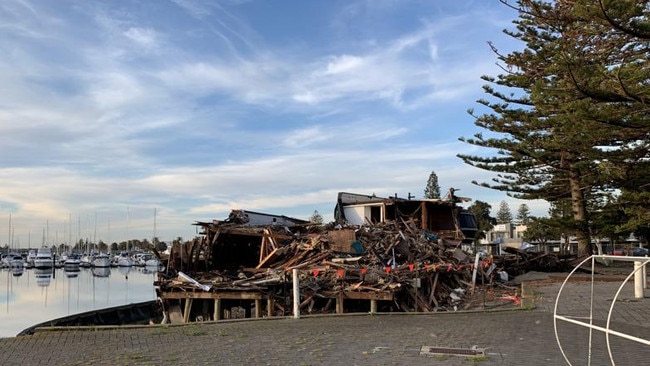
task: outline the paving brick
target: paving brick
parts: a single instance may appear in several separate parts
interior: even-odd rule
[[[211,365],[218,364],[241,365],[490,365],[559,365],[566,364],[555,337],[553,310],[560,283],[546,283],[531,287],[535,292],[535,310],[523,310],[453,313],[356,315],[304,317],[298,320],[283,318],[194,324],[183,326],[162,326],[82,329],[38,332],[32,336],[0,338],[0,365],[164,365]],[[647,299],[616,302],[612,328],[650,339],[650,317]],[[586,365],[589,355],[588,330],[568,323],[558,323],[560,338],[569,360],[575,365]],[[588,282],[569,283],[560,300],[566,315],[589,315],[591,287]],[[612,336],[610,344],[617,365],[646,364],[650,357],[650,347]],[[475,363],[465,357],[453,356],[431,357],[420,355],[421,346],[464,348],[478,347],[486,349],[487,357]],[[610,365],[605,334],[594,332],[591,350],[591,365]],[[599,295],[594,303],[594,320],[603,325],[614,295]],[[614,293],[620,283],[597,284],[604,293]]]

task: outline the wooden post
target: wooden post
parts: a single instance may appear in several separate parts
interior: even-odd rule
[[[183,315],[184,319],[184,323],[188,323],[189,321],[190,313],[193,300],[194,299],[188,298],[185,301],[185,306]]]
[[[376,314],[377,312],[377,300],[373,299],[371,299],[370,302],[370,313],[372,314]]]
[[[262,301],[259,299],[255,299],[254,302],[255,309],[254,314],[255,318],[261,318],[262,316],[262,311],[261,307]]]
[[[343,293],[339,293],[336,300],[336,313],[339,314],[343,314],[344,312],[344,300]]]
[[[428,213],[426,203],[427,202],[423,201],[421,203],[421,228],[424,230],[428,229],[428,223],[429,225],[428,218]]]
[[[270,317],[274,316],[274,299],[271,297],[270,296],[267,300],[267,315]]]
[[[221,299],[217,299],[214,299],[214,313],[213,318],[216,322],[217,321],[222,319],[222,306]]]

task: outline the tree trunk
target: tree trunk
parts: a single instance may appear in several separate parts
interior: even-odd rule
[[[578,172],[571,170],[569,173],[569,182],[571,194],[571,198],[573,218],[577,225],[577,229],[576,233],[578,244],[578,257],[592,254],[590,242],[590,236],[587,218],[585,202],[583,191],[582,191]]]

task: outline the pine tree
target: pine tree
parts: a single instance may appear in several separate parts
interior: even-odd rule
[[[529,223],[530,219],[530,211],[529,207],[525,204],[521,204],[518,209],[516,219],[519,224],[526,225]]]
[[[322,225],[323,221],[323,218],[317,210],[315,210],[310,219],[311,224]]]
[[[429,176],[427,183],[427,185],[424,191],[424,198],[427,199],[440,199],[440,188],[438,182],[438,178],[435,172],[433,171],[432,171]]]
[[[598,201],[617,184],[622,184],[635,162],[650,157],[648,113],[644,113],[650,93],[647,81],[647,60],[650,55],[647,39],[640,37],[648,28],[648,1],[633,2],[629,1],[556,1],[518,0],[519,18],[515,20],[516,30],[504,32],[525,44],[525,49],[504,55],[493,46],[494,51],[503,66],[504,73],[495,77],[483,76],[488,83],[483,89],[493,100],[482,99],[477,102],[488,111],[476,114],[470,110],[478,127],[489,130],[489,136],[478,133],[472,138],[460,138],[465,142],[481,147],[496,150],[496,156],[476,155],[458,155],[467,164],[497,173],[492,183],[473,183],[505,192],[514,197],[524,199],[571,200],[572,226],[575,230],[581,255],[590,254],[589,202]],[[637,32],[625,32],[617,28],[630,29]]]
[[[473,214],[477,224],[478,231],[475,240],[477,242],[486,237],[486,232],[490,231],[496,223],[496,219],[490,216],[492,208],[488,203],[478,200],[477,200],[472,204],[467,209]]]
[[[511,223],[513,219],[511,211],[509,206],[507,202],[504,200],[505,201],[501,201],[499,208],[496,215],[496,221],[500,224]]]

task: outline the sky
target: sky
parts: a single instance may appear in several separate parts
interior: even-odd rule
[[[0,243],[25,248],[86,240],[110,242],[154,237],[167,241],[180,237],[187,240],[199,235],[194,222],[225,219],[234,208],[308,219],[317,210],[327,222],[331,221],[338,192],[422,198],[430,172],[435,171],[443,195],[452,186],[458,195],[489,203],[495,212],[505,199],[514,215],[523,202],[535,216],[545,216],[548,208],[544,202],[514,200],[504,193],[473,185],[472,180],[490,181],[492,174],[464,164],[456,155],[486,153],[457,139],[481,132],[466,110],[477,107],[476,100],[484,97],[482,75],[496,75],[502,71],[488,41],[504,52],[523,47],[502,32],[518,14],[496,0],[431,1],[427,0],[155,0],[58,0],[5,0],[0,3],[0,179]]]

